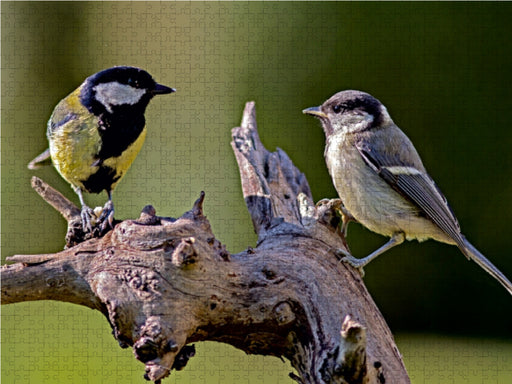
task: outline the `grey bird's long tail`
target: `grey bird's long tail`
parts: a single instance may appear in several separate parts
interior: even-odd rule
[[[512,284],[502,272],[495,266],[470,243],[464,237],[464,248],[459,247],[464,254],[469,258],[475,262],[483,269],[492,276],[512,295]]]

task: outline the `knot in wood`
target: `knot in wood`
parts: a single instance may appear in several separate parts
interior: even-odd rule
[[[141,326],[140,331],[141,336],[148,336],[155,340],[156,340],[157,337],[161,337],[163,329],[162,322],[161,318],[156,316],[151,316],[147,318],[145,323]]]
[[[144,323],[138,330],[139,338],[134,345],[134,352],[137,358],[145,363],[146,367],[146,372],[144,376],[147,380],[152,380],[157,382],[170,374],[171,369],[182,369],[186,364],[189,358],[195,354],[195,350],[193,346],[190,348],[185,348],[186,338],[186,334],[178,332],[159,316],[149,316]]]
[[[367,373],[366,358],[366,330],[362,325],[347,315],[343,321],[340,334],[341,338],[339,345],[329,355],[324,364],[326,376],[331,378],[335,382],[344,382],[358,384],[363,383]]]
[[[162,321],[159,317],[153,316],[149,316],[146,321],[139,329],[139,338],[135,343],[133,347],[134,353],[137,359],[145,363],[152,361],[160,357],[167,352],[177,352],[178,348],[177,343],[173,340],[169,340],[166,338],[167,328],[162,325]]]
[[[284,326],[282,325],[287,325],[295,321],[296,317],[292,309],[291,305],[287,302],[285,301],[286,302],[281,302],[276,305],[273,310],[273,312],[275,319],[279,325]]]
[[[142,209],[140,217],[136,221],[140,224],[149,225],[156,225],[160,223],[160,222],[157,216],[156,217],[156,212],[155,208],[151,205],[147,205]]]
[[[46,279],[46,285],[53,288],[57,288],[62,286],[66,283],[65,282],[63,279],[50,277]]]
[[[195,241],[196,241],[194,237],[190,237],[181,239],[179,244],[178,244],[173,252],[172,257],[172,264],[178,267],[183,267],[195,263],[197,259],[197,253],[194,246]]]
[[[361,324],[354,320],[348,315],[347,315],[344,320],[342,324],[341,333],[342,338],[348,342],[356,344],[365,345],[366,341],[366,330]]]
[[[167,352],[172,352],[174,353],[178,351],[179,349],[179,345],[172,339],[168,341],[164,347],[164,351]]]
[[[340,199],[323,199],[316,203],[316,216],[318,221],[323,224],[326,225],[333,231],[338,227],[341,221],[341,210],[342,204]]]
[[[135,356],[138,360],[145,363],[152,360],[156,359],[158,356],[158,345],[154,342],[152,338],[148,337],[142,337],[134,344],[133,348]]]
[[[120,280],[126,282],[129,287],[136,291],[139,297],[146,299],[151,296],[160,295],[159,290],[158,275],[154,271],[143,269],[125,269],[122,275],[118,276]]]

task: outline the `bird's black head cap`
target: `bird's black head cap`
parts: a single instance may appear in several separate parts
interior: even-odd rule
[[[374,97],[364,92],[351,90],[338,92],[326,101],[321,106],[305,109],[303,112],[314,116],[320,119],[327,137],[336,132],[347,132],[362,131],[374,128],[380,126],[386,118],[389,118],[386,108]]]
[[[106,159],[119,156],[125,150],[138,138],[145,126],[144,112],[150,100],[156,95],[175,92],[174,89],[156,83],[148,72],[134,67],[113,67],[94,74],[85,80],[81,87],[80,98],[82,105],[98,118],[98,130],[101,140],[100,150],[96,157],[99,163]]]
[[[108,114],[113,114],[114,110],[122,109],[128,107],[134,113],[144,113],[145,109],[152,97],[158,94],[165,94],[174,92],[174,89],[156,83],[149,73],[139,68],[126,66],[119,66],[106,69],[95,74],[87,78],[82,86],[80,97],[82,104],[91,112],[98,116]]]
[[[349,112],[362,112],[367,114],[373,116],[373,122],[367,127],[370,128],[375,127],[380,125],[382,121],[382,103],[374,97],[367,93],[359,91],[348,90],[337,93],[322,105],[322,109],[326,111],[331,111],[335,114],[341,114]]]

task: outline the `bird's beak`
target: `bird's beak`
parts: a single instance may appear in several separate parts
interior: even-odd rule
[[[309,107],[311,108],[307,108],[302,111],[305,115],[306,114],[318,117],[323,119],[327,119],[327,115],[325,113],[321,111],[321,107]]]
[[[153,95],[167,94],[171,93],[176,92],[176,89],[165,86],[160,84],[156,84],[155,87],[152,92]]]

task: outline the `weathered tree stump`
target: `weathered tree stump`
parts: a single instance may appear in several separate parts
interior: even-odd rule
[[[79,229],[80,211],[60,194],[37,178],[33,180],[34,188],[68,220],[67,250],[51,255],[18,255],[8,259],[15,264],[2,266],[2,304],[34,300],[55,300],[75,303],[99,310],[106,316],[121,347],[132,347],[136,358],[146,364],[146,379],[158,382],[174,369],[182,369],[195,352],[192,343],[207,340],[227,343],[248,353],[285,357],[298,372],[289,376],[302,383],[408,383],[409,379],[391,333],[356,270],[339,262],[334,250],[344,248],[344,240],[336,228],[339,223],[337,200],[325,201],[315,206],[305,177],[282,150],[271,153],[264,148],[258,137],[253,103],[247,103],[241,126],[232,130],[232,144],[240,170],[243,193],[258,236],[257,246],[231,255],[212,232],[209,222],[203,214],[204,192],[190,210],[177,219],[156,216],[154,207],[146,206],[137,220],[125,220],[101,238],[85,239]]]

